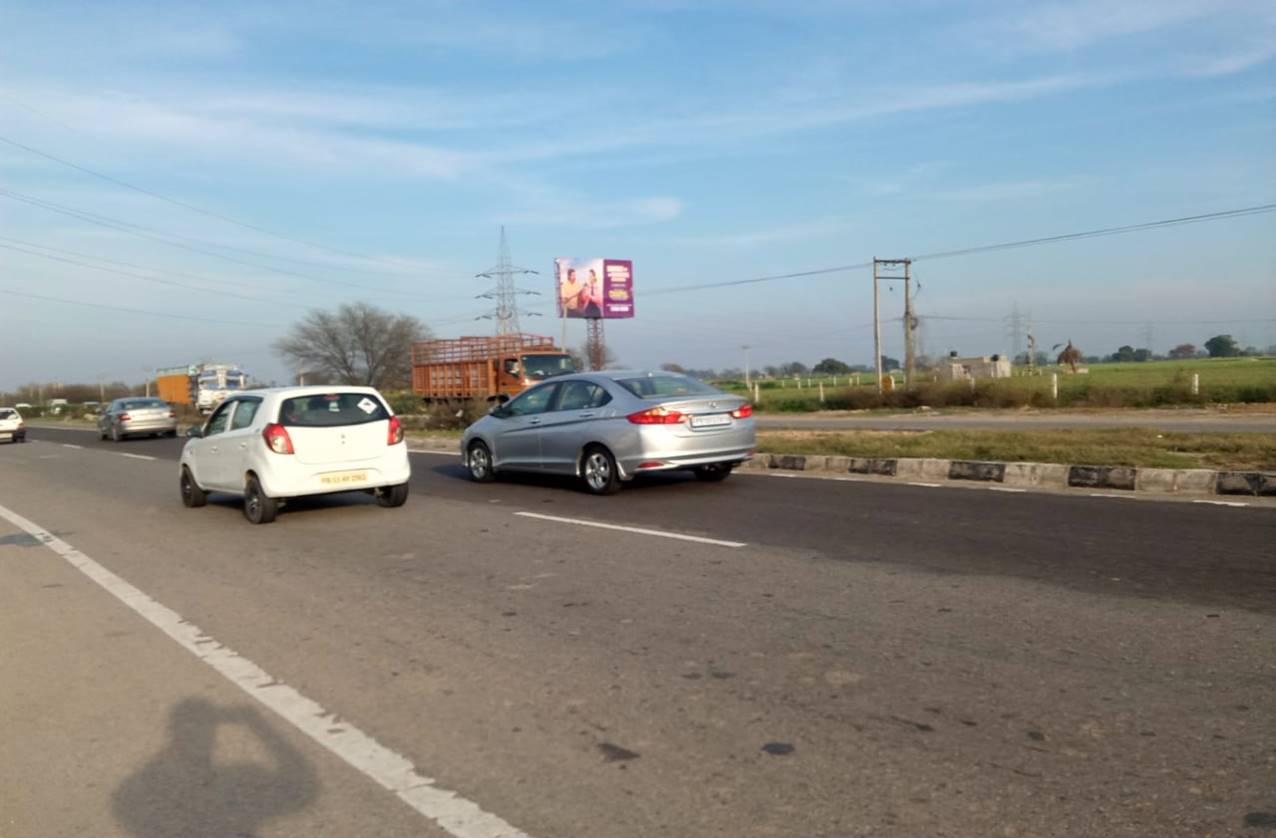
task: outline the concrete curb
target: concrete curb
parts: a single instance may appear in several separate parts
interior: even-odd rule
[[[1254,471],[1218,471],[1207,469],[1168,469],[1097,465],[1071,465],[1048,463],[954,460],[923,458],[866,458],[835,456],[760,453],[742,468],[753,471],[765,470],[796,471],[808,473],[864,475],[926,482],[982,482],[1020,488],[1051,489],[1082,488],[1153,494],[1276,496],[1276,472]]]

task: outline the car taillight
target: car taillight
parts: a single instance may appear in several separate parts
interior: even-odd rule
[[[122,413],[118,416],[119,421],[129,421],[131,417],[128,413]]]
[[[752,404],[746,403],[732,412],[731,414],[733,418],[740,419],[752,417],[753,409]]]
[[[263,430],[263,437],[269,449],[273,452],[279,454],[291,455],[295,453],[290,437],[285,427],[277,423],[270,423]]]
[[[387,444],[394,445],[403,442],[404,438],[404,432],[402,424],[397,416],[391,416],[389,420]]]
[[[175,410],[170,410],[168,417],[171,419],[176,419],[177,417]]]
[[[662,406],[658,406],[650,409],[634,413],[627,416],[628,421],[634,424],[645,425],[670,425],[683,423],[685,416],[678,411],[670,410]]]

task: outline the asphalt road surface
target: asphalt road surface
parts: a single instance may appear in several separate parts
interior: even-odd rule
[[[334,496],[289,506],[272,526],[252,527],[229,496],[192,511],[179,505],[175,462],[181,439],[100,443],[91,432],[30,428],[31,442],[0,449],[0,835],[499,836],[1262,836],[1276,829],[1276,519],[1273,509],[734,475],[718,486],[667,476],[597,499],[553,479],[471,484],[454,456],[416,453],[409,504],[387,511],[363,494]]]
[[[757,414],[756,419],[762,429],[823,430],[999,430],[1006,431],[1068,429],[1139,428],[1182,433],[1247,432],[1276,433],[1276,413],[1242,412],[1230,414],[1212,410],[1184,409],[1180,410],[1137,410],[1076,412],[1056,411],[1031,412],[1015,410],[919,414],[913,413],[888,416],[820,414]]]

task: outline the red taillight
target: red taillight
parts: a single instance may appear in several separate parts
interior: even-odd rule
[[[168,417],[171,419],[176,419],[177,417],[175,410],[170,410]]]
[[[647,461],[639,464],[638,469],[650,469],[661,468],[666,464],[662,461]]]
[[[746,403],[732,412],[731,414],[733,418],[740,419],[752,417],[753,412],[753,408],[752,404]]]
[[[273,452],[279,454],[291,455],[295,453],[290,437],[285,427],[277,423],[271,423],[264,428],[262,435],[269,449]]]
[[[401,422],[397,416],[391,416],[389,420],[387,445],[394,445],[403,442],[404,438],[404,431]]]
[[[118,416],[119,421],[129,421],[131,417],[128,413],[122,413]]]
[[[670,410],[662,406],[658,406],[650,409],[631,414],[627,418],[629,422],[641,425],[670,425],[682,423],[685,418],[683,414],[677,411]]]

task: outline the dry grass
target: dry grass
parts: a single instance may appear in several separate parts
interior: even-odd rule
[[[1169,433],[1146,429],[1068,430],[1012,431],[950,430],[926,431],[761,431],[758,435],[758,450],[770,453],[793,453],[874,457],[924,457],[956,459],[1140,466],[1144,467],[1276,470],[1276,434],[1232,433]]]

